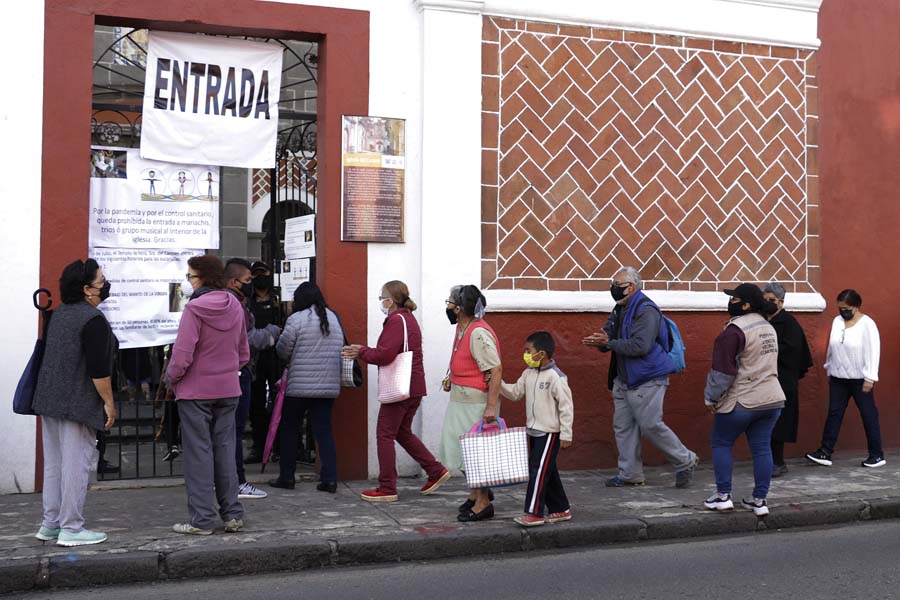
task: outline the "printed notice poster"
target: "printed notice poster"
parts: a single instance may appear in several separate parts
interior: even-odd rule
[[[284,260],[281,264],[280,284],[282,292],[281,302],[292,302],[295,291],[300,284],[310,280],[310,260],[307,258],[299,258],[301,259]]]
[[[142,159],[137,149],[92,147],[91,160],[89,237],[91,247],[117,248],[216,249],[219,245],[219,192],[220,172],[218,167],[169,163]]]
[[[284,252],[287,259],[315,257],[316,253],[315,242],[315,215],[306,215],[285,220]]]
[[[205,35],[151,31],[148,40],[144,90],[140,155],[146,158],[177,163],[192,161],[241,168],[274,168],[276,164],[276,147],[279,117],[279,102],[284,46],[280,44]]]
[[[173,343],[176,337],[181,315],[192,289],[186,278],[188,258],[197,254],[195,250],[128,249],[94,248],[89,255],[97,260],[111,286],[110,298],[100,305],[123,349],[156,346]]]
[[[343,116],[342,129],[342,241],[356,241],[400,243],[404,241],[405,153],[405,121],[400,119],[360,116]]]

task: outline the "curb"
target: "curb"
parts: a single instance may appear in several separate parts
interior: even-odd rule
[[[696,512],[679,515],[573,522],[530,529],[521,529],[510,524],[492,524],[431,533],[415,533],[328,540],[310,537],[285,543],[271,542],[205,549],[197,548],[158,553],[143,551],[84,555],[73,553],[61,556],[0,560],[0,594],[50,588],[66,588],[233,575],[249,575],[337,566],[467,557],[658,540],[667,540],[900,518],[900,496],[866,500],[840,500],[809,504],[787,504],[761,520],[748,511],[738,511],[728,514]]]

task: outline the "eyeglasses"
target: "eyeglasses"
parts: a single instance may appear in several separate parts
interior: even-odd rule
[[[390,297],[378,296],[377,299],[378,301],[382,301],[386,300],[391,299]]]
[[[187,282],[190,283],[192,279],[197,278],[199,279],[201,277],[198,275],[193,275],[189,273],[185,275],[186,279]]]
[[[455,306],[458,304],[454,301],[450,300],[445,300],[445,305],[449,307],[451,305]]]

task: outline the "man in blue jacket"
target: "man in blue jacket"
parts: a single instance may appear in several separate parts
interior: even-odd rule
[[[697,455],[686,447],[663,421],[663,402],[668,383],[668,375],[675,371],[674,364],[668,355],[668,327],[664,325],[660,310],[641,290],[641,277],[634,267],[624,267],[614,276],[610,290],[616,305],[602,331],[592,334],[583,340],[584,344],[611,353],[608,383],[614,399],[614,429],[618,451],[618,474],[605,482],[607,487],[622,487],[628,485],[644,485],[643,466],[641,456],[642,436],[646,438],[664,454],[676,470],[675,485],[679,488],[687,487],[691,481],[694,468],[698,461]]]

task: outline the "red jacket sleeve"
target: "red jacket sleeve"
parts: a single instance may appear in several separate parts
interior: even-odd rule
[[[360,350],[360,358],[364,361],[369,364],[380,366],[385,366],[391,364],[399,353],[402,351],[404,330],[401,315],[391,315],[385,322],[383,330],[374,349],[364,345]]]

